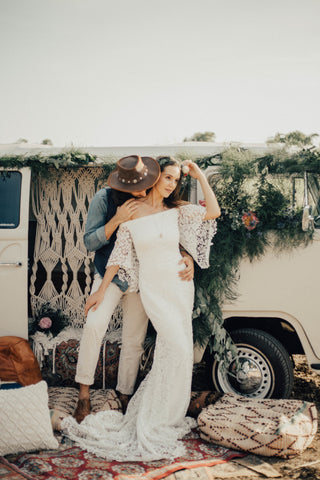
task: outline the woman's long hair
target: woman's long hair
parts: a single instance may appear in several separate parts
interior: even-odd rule
[[[175,159],[169,156],[161,156],[156,159],[160,166],[161,172],[163,172],[167,166],[175,166],[179,168],[180,172],[180,177],[176,187],[174,191],[168,197],[163,199],[164,204],[169,208],[176,208],[187,202],[182,201],[180,196],[180,192],[182,180],[182,175],[181,164]]]

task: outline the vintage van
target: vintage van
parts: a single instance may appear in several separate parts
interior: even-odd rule
[[[69,313],[75,328],[83,322],[83,303],[90,289],[90,271],[87,252],[82,243],[82,239],[87,209],[94,192],[101,186],[101,173],[98,166],[83,166],[76,173],[67,171],[54,182],[44,180],[31,183],[31,172],[29,168],[0,168],[0,299],[1,309],[0,336],[13,335],[28,338],[28,318],[46,300]],[[195,362],[200,362],[204,358],[211,363],[213,384],[221,392],[234,392],[257,398],[289,397],[293,383],[293,354],[304,354],[311,369],[320,373],[320,336],[318,296],[319,284],[317,267],[320,261],[320,233],[317,218],[320,214],[319,179],[311,174],[302,178],[304,192],[304,212],[302,220],[304,229],[315,228],[313,242],[306,248],[300,247],[277,256],[271,247],[261,260],[253,262],[243,259],[240,267],[237,299],[231,303],[225,303],[223,309],[224,325],[239,348],[240,369],[236,370],[232,363],[226,373],[206,348],[195,348]],[[175,154],[182,152],[191,157],[225,148],[216,146],[196,146],[170,147],[134,148],[145,155]],[[96,155],[113,155],[115,159],[130,154],[131,150],[118,148],[112,151],[89,149]],[[203,197],[200,190],[192,189],[190,201],[197,202]],[[209,168],[208,175],[214,174]]]
[[[294,200],[301,202],[301,225],[303,231],[313,230],[313,240],[311,244],[278,253],[272,247],[272,232],[269,246],[263,257],[252,262],[247,258],[243,258],[240,263],[237,290],[237,297],[232,303],[226,301],[223,306],[224,325],[238,347],[238,358],[242,367],[235,373],[235,362],[232,363],[226,372],[216,360],[212,359],[212,380],[217,389],[224,392],[233,392],[258,398],[281,398],[290,396],[293,384],[293,354],[304,354],[308,361],[310,368],[320,374],[320,328],[318,318],[318,293],[319,285],[317,265],[320,260],[320,187],[318,175],[305,174],[295,179],[295,195],[299,189],[303,194]],[[202,199],[202,192],[197,189],[192,196],[195,203]],[[207,176],[215,175],[218,170],[208,167]]]

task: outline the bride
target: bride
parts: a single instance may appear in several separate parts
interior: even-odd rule
[[[190,253],[201,268],[208,268],[211,240],[217,230],[215,220],[221,213],[215,196],[203,172],[194,162],[184,161],[183,170],[187,169],[190,176],[198,180],[204,194],[206,207],[197,206],[180,201],[178,196],[182,177],[181,165],[169,157],[162,157],[159,161],[161,169],[161,177],[145,198],[137,200],[137,208],[132,219],[119,226],[116,243],[108,263],[100,288],[87,299],[86,312],[99,307],[107,288],[115,274],[128,282],[130,290],[139,290],[144,307],[157,333],[152,369],[139,387],[129,404],[125,415],[114,411],[106,411],[87,416],[80,425],[71,417],[67,417],[62,424],[65,433],[82,448],[108,460],[129,461],[149,461],[182,456],[185,452],[183,445],[179,440],[196,425],[195,420],[185,416],[190,400],[193,360],[192,315],[194,296],[193,282],[182,282],[179,275],[181,257],[179,244]]]

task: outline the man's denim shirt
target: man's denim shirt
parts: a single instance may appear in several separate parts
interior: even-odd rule
[[[116,230],[112,235],[109,240],[106,239],[105,232],[105,224],[115,215],[117,207],[113,201],[111,194],[111,189],[107,187],[108,188],[103,188],[96,193],[91,202],[89,208],[84,237],[84,243],[87,249],[95,252],[94,265],[95,263],[95,273],[97,273],[102,277],[103,277],[108,260],[114,246],[116,238]],[[117,274],[112,281],[114,283],[124,292],[127,290],[128,286],[127,282],[121,281]]]

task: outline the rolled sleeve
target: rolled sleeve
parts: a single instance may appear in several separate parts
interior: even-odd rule
[[[107,216],[107,212],[108,206],[107,201],[107,197],[104,191],[100,189],[93,198],[90,205],[83,240],[86,247],[89,251],[96,251],[104,246],[109,243],[105,235],[105,227]]]
[[[104,225],[93,232],[91,232],[85,233],[84,238],[84,243],[88,251],[96,251],[103,247],[105,245],[109,243],[109,240],[106,239]]]

